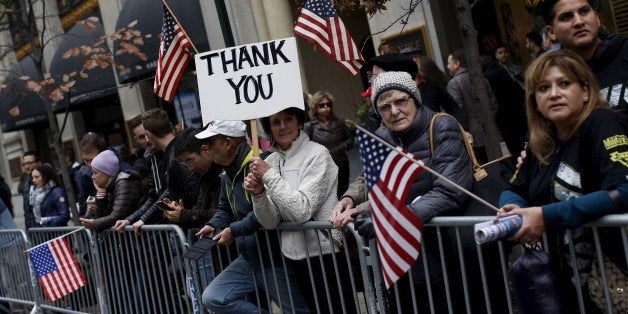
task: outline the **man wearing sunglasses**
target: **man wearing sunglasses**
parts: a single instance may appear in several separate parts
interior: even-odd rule
[[[38,151],[28,151],[23,154],[22,165],[24,169],[24,172],[20,178],[18,186],[18,193],[21,193],[23,196],[23,204],[25,224],[27,226],[35,226],[35,218],[31,210],[29,210],[29,194],[30,188],[32,184],[31,176],[31,172],[38,166],[42,164]]]

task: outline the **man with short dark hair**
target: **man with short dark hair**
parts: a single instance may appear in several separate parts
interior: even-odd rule
[[[531,58],[531,59],[535,59],[546,51],[543,48],[543,40],[541,36],[538,32],[535,31],[531,31],[526,34],[526,48],[530,54]]]
[[[87,197],[96,193],[92,178],[91,161],[101,152],[107,149],[106,139],[100,134],[93,132],[88,132],[83,137],[80,143],[81,155],[83,165],[75,172],[76,190],[76,201],[79,214],[83,217],[87,212],[87,206],[86,201]]]
[[[18,186],[18,192],[23,194],[23,207],[26,230],[36,225],[35,217],[29,205],[29,198],[30,188],[32,184],[31,175],[32,171],[38,166],[42,164],[38,151],[28,151],[23,154],[22,165],[24,169],[24,172],[20,179]]]
[[[628,101],[626,100],[628,81],[628,41],[624,35],[611,33],[601,27],[599,16],[592,1],[582,0],[547,0],[539,3],[536,12],[541,15],[548,25],[547,30],[551,39],[561,44],[564,49],[572,50],[582,57],[591,68],[600,87],[602,96],[609,104],[611,108],[615,111],[627,114]]]
[[[154,145],[156,150],[163,151],[163,157],[157,165],[157,175],[153,180],[159,180],[161,184],[157,199],[150,198],[136,211],[124,220],[118,221],[115,226],[118,231],[123,231],[125,226],[132,222],[136,232],[146,223],[156,222],[161,219],[161,211],[158,202],[166,200],[181,200],[185,204],[194,204],[198,197],[198,192],[199,188],[198,183],[199,178],[198,174],[191,172],[177,160],[173,154],[173,141],[175,138],[172,125],[166,112],[162,109],[152,109],[142,114],[142,124],[146,132],[147,139]]]
[[[464,50],[459,49],[454,51],[448,56],[447,67],[452,78],[447,85],[447,90],[451,96],[455,99],[459,106],[463,107],[468,112],[475,100],[468,70],[466,56]],[[465,132],[467,139],[473,146],[478,160],[486,162],[487,160],[484,141],[482,137],[476,137],[469,132]],[[498,108],[496,99],[488,82],[485,78],[485,82],[489,98],[489,104],[494,117],[496,116]],[[459,122],[464,126],[466,122]],[[465,125],[469,125],[468,120]]]

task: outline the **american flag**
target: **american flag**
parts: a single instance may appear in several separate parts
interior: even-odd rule
[[[154,90],[155,94],[166,101],[171,102],[177,89],[179,82],[189,62],[190,56],[189,48],[191,43],[182,28],[177,24],[167,8],[163,5],[163,15],[161,40],[157,67],[154,84]]]
[[[79,267],[66,238],[64,237],[53,241],[48,242],[29,250],[29,255],[35,272],[47,298],[50,301],[54,301],[78,289],[86,284],[85,277]]]
[[[417,259],[421,243],[422,221],[410,209],[405,202],[411,185],[416,177],[422,170],[421,166],[380,142],[383,140],[362,132],[358,129],[359,148],[364,170],[372,213],[383,277],[387,288],[388,288],[407,272]],[[399,148],[395,148],[400,151],[405,152]]]
[[[336,61],[353,75],[356,75],[364,62],[363,58],[352,38],[338,14],[329,0],[309,0],[305,2],[295,26],[294,33],[309,41],[324,51],[331,59]]]

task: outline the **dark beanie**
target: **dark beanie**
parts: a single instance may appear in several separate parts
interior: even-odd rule
[[[394,71],[406,72],[410,74],[413,79],[416,78],[418,71],[418,66],[411,58],[404,54],[398,53],[390,53],[375,57],[369,60],[366,64],[367,67],[372,68],[375,64],[387,72]]]

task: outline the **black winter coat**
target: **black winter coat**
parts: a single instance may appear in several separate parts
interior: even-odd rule
[[[438,117],[434,124],[434,155],[430,155],[429,142],[429,124],[435,113],[425,106],[420,106],[414,120],[404,132],[390,132],[387,128],[383,128],[380,133],[382,137],[405,149],[421,160],[432,169],[447,178],[467,189],[472,187],[472,166],[464,145],[463,138],[456,120],[449,116]],[[467,202],[468,196],[456,188],[446,183],[440,178],[435,177],[426,171],[422,171],[415,179],[406,202],[410,207],[421,219],[425,223],[435,216],[460,214]],[[420,199],[413,202],[420,195]]]
[[[140,206],[143,196],[141,192],[141,176],[136,172],[132,170],[128,170],[119,172],[115,180],[112,180],[107,187],[107,194],[105,198],[101,199],[96,199],[96,217],[94,220],[94,229],[98,231],[104,230],[114,225],[116,221],[126,217]]]

